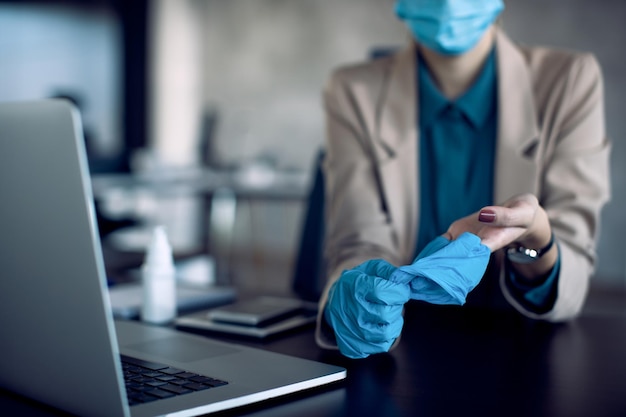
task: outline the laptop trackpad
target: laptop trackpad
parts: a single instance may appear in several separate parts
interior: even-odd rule
[[[145,353],[162,357],[181,362],[190,362],[236,352],[235,349],[223,346],[207,344],[187,339],[182,339],[175,337],[153,340],[139,344],[131,345],[126,347]]]

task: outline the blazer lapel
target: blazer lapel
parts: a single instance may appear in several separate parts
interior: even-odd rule
[[[380,143],[390,158],[394,157],[401,146],[407,142],[414,141],[417,135],[416,116],[415,54],[415,48],[412,43],[397,54],[392,62],[386,87],[382,89],[379,111],[379,137]]]
[[[497,30],[496,35],[498,83],[498,131],[496,156],[494,192],[495,203],[498,204],[515,195],[526,192],[535,192],[538,179],[536,165],[534,158],[539,140],[539,131],[534,100],[532,93],[533,87],[527,65],[520,51],[502,31]]]
[[[398,238],[398,251],[400,256],[406,260],[412,259],[417,233],[417,223],[419,202],[418,177],[418,146],[417,113],[415,71],[415,48],[412,41],[409,46],[398,53],[391,61],[387,80],[382,89],[377,113],[378,123],[376,154],[379,175],[386,205]]]

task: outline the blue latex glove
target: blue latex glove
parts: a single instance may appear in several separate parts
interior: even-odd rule
[[[327,323],[333,328],[340,352],[349,358],[363,358],[375,353],[387,352],[401,332],[403,324],[402,310],[404,305],[410,298],[410,288],[408,283],[399,283],[393,282],[388,279],[395,271],[396,267],[383,260],[369,260],[353,269],[344,271],[338,280],[334,283],[329,292],[328,302],[324,313]]]
[[[339,350],[346,356],[352,358],[363,358],[375,353],[388,351],[401,332],[403,324],[402,310],[405,303],[410,299],[422,300],[435,304],[464,304],[467,294],[480,282],[489,261],[490,251],[488,247],[480,243],[480,238],[470,233],[464,233],[455,240],[450,241],[443,237],[436,238],[427,245],[411,265],[396,267],[383,260],[371,260],[343,273],[330,289],[328,301],[324,313],[327,323],[333,328]]]
[[[480,238],[473,234],[466,232],[453,241],[440,236],[429,243],[417,257],[413,264],[399,267],[389,278],[392,282],[409,284],[411,289],[411,298],[435,304],[464,304],[468,293],[479,283],[487,267],[490,256],[490,248],[480,243]]]

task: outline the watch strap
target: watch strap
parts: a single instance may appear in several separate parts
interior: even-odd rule
[[[507,249],[507,255],[508,259],[514,262],[527,264],[536,262],[546,253],[551,249],[554,244],[555,240],[554,233],[551,233],[551,238],[547,245],[539,249],[531,249],[520,245]]]

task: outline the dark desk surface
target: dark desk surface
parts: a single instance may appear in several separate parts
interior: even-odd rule
[[[271,417],[290,416],[496,416],[571,417],[626,416],[626,314],[587,314],[567,324],[557,325],[525,319],[515,314],[489,312],[464,308],[433,306],[413,302],[407,306],[405,326],[401,342],[392,353],[379,355],[362,360],[349,360],[336,353],[321,350],[314,345],[312,327],[263,342],[238,339],[224,339],[265,349],[343,366],[348,369],[348,380],[332,387],[233,411],[217,414],[221,416],[242,416]],[[52,415],[49,411],[1,391],[0,411],[15,410],[22,415]]]

